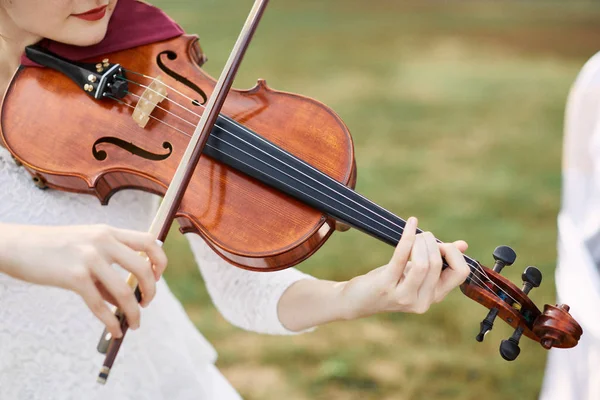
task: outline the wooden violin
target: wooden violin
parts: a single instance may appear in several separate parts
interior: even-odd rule
[[[317,100],[269,88],[264,80],[260,80],[251,90],[233,90],[229,93],[176,215],[182,231],[198,233],[222,258],[239,267],[259,271],[271,271],[291,267],[312,255],[336,229],[355,228],[391,245],[397,245],[405,225],[404,220],[353,190],[357,177],[352,138],[344,123],[336,113]],[[0,125],[3,144],[30,173],[37,186],[95,195],[105,205],[117,190],[134,188],[163,196],[216,82],[201,69],[206,59],[195,36],[184,36],[127,50],[79,63],[63,59],[40,48],[28,48],[28,56],[36,62],[53,68],[20,67],[11,82],[2,104]],[[541,343],[544,348],[568,348],[576,345],[582,333],[581,327],[571,316],[567,305],[546,305],[541,312],[528,296],[529,290],[541,283],[541,274],[531,266],[523,275],[526,285],[521,289],[500,275],[501,268],[514,262],[514,251],[500,246],[494,253],[496,264],[492,270],[465,255],[472,274],[461,286],[462,293],[491,310],[481,324],[479,340],[491,329],[495,318],[499,317],[515,329],[513,336],[501,344],[501,355],[508,360],[515,359],[519,351],[518,343],[522,334]]]

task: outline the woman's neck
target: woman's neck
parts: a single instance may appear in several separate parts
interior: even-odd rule
[[[0,97],[2,97],[11,78],[20,63],[20,59],[25,47],[39,41],[41,38],[18,27],[5,11],[4,9],[0,7]]]

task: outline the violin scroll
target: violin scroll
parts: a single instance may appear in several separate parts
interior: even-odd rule
[[[471,259],[467,259],[472,271],[469,277],[461,286],[463,293],[490,310],[480,325],[480,331],[476,338],[479,342],[483,341],[486,334],[492,329],[495,319],[498,317],[516,329],[509,339],[501,341],[500,354],[505,360],[512,361],[520,354],[519,341],[521,337],[525,336],[540,343],[545,349],[574,347],[578,342],[583,332],[581,327],[569,313],[569,305],[545,305],[543,314],[528,296],[530,291],[541,284],[543,274],[535,267],[531,266],[527,267],[522,275],[523,287],[520,289],[508,280],[500,275],[500,271],[506,266],[514,263],[516,256],[513,250],[506,246],[500,246],[494,251],[495,267],[490,269]]]
[[[549,349],[553,347],[562,348],[567,348],[574,347],[578,342],[583,332],[580,326],[569,313],[569,306],[564,304],[554,306],[550,305],[545,305],[543,314],[538,317],[534,324],[533,331],[540,339],[540,343],[545,349]]]

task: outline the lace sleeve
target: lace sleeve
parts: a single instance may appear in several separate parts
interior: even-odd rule
[[[241,269],[226,262],[209,247],[197,234],[186,234],[196,261],[203,276],[213,302],[224,318],[234,325],[247,330],[261,333],[274,334],[296,334],[312,330],[297,332],[287,330],[281,323],[278,317],[277,310],[278,301],[286,289],[293,283],[302,279],[316,279],[311,276],[303,273],[296,269],[290,268],[275,272],[254,272]]]

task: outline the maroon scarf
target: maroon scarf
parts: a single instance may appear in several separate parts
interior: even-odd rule
[[[137,0],[119,0],[109,22],[105,38],[100,43],[86,47],[80,47],[56,42],[46,39],[42,40],[39,44],[57,54],[74,61],[101,56],[110,53],[168,39],[182,35],[184,31],[170,18],[158,8]],[[21,59],[21,65],[38,66],[23,55]]]

